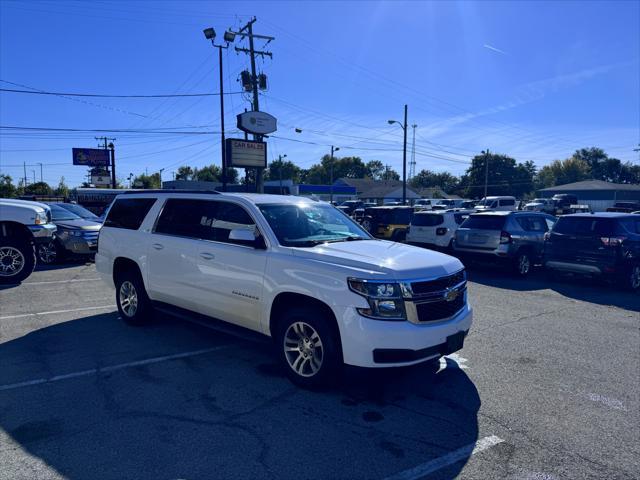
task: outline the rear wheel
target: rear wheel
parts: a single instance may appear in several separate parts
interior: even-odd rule
[[[341,370],[342,364],[342,357],[339,344],[339,338],[330,324],[331,320],[327,318],[315,310],[302,307],[293,307],[284,313],[278,324],[275,340],[279,358],[290,380],[295,384],[304,388],[314,389],[328,386],[336,380]]]
[[[0,245],[0,284],[16,284],[21,282],[29,276],[33,272],[36,261],[34,248],[32,244],[28,242],[22,242],[18,240],[6,239]]]
[[[533,264],[529,252],[525,251],[519,252],[514,260],[513,269],[515,274],[521,277],[526,277],[530,272],[532,268]]]
[[[152,308],[139,272],[131,269],[123,272],[118,275],[116,283],[116,297],[117,307],[121,317],[126,322],[133,325],[139,325],[147,322],[150,316]]]

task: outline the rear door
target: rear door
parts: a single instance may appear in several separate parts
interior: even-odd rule
[[[456,246],[463,249],[492,250],[496,249],[500,243],[500,236],[505,224],[506,215],[472,214],[468,219],[464,221],[456,233]]]

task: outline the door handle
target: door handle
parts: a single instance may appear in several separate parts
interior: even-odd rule
[[[200,257],[206,260],[210,260],[215,258],[215,255],[207,252],[201,252],[200,255]]]
[[[152,244],[153,248],[157,250],[162,250],[164,248],[162,244],[157,243],[153,243],[155,244]]]

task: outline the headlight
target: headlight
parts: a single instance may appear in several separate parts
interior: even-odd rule
[[[389,320],[405,320],[406,316],[401,288],[398,283],[392,283],[362,280],[350,278],[348,281],[349,286],[352,291],[366,298],[369,304],[369,308],[356,308],[361,315],[374,319]]]
[[[71,236],[80,237],[82,236],[82,230],[69,230],[69,233]]]
[[[41,213],[36,213],[35,222],[36,225],[45,224],[47,223],[47,216],[46,211]]]

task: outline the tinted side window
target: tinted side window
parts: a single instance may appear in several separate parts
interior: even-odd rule
[[[436,226],[441,224],[444,222],[444,218],[442,215],[434,214],[416,214],[413,218],[411,224],[414,226]]]
[[[579,235],[609,235],[615,233],[616,229],[616,223],[611,219],[598,218],[580,217],[573,217],[575,218],[565,217],[558,220],[554,229],[554,232],[562,234]]]
[[[104,224],[105,227],[110,227],[137,230],[140,226],[144,219],[156,200],[153,198],[127,198],[116,200],[110,210]]]
[[[506,216],[488,215],[472,215],[464,221],[461,227],[474,229],[491,230],[502,230],[505,222]]]
[[[544,218],[542,217],[530,217],[528,218],[529,222],[529,230],[535,232],[546,232],[547,230],[547,225]]]
[[[407,225],[411,222],[412,216],[412,210],[408,209],[400,209],[393,212],[393,218],[392,223],[397,224],[407,224]]]
[[[500,205],[503,206],[511,206],[515,205],[515,200],[511,199],[504,199],[500,200]]]
[[[216,214],[216,203],[211,201],[191,199],[168,199],[158,220],[156,227],[155,232],[192,238],[214,240],[214,235],[212,227]]]
[[[213,228],[216,241],[231,243],[243,243],[229,240],[229,234],[232,229],[244,229],[249,230],[255,234],[256,226],[254,221],[244,208],[236,204],[224,202],[214,202],[218,204],[216,219],[213,224]]]
[[[621,219],[620,222],[627,231],[631,233],[640,234],[640,218],[628,218],[626,219]]]
[[[454,215],[454,219],[455,223],[459,225],[465,220],[468,218],[468,214],[455,213]]]

